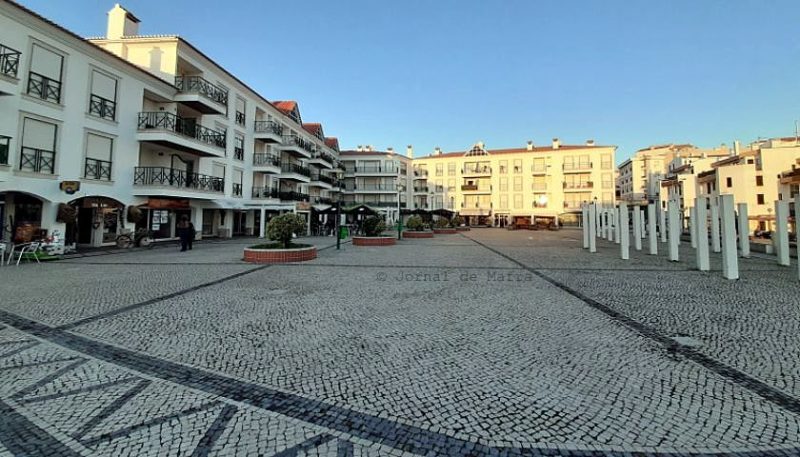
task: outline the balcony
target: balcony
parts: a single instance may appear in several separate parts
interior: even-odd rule
[[[359,193],[367,193],[396,192],[396,187],[394,183],[388,184],[365,184],[357,184],[350,189],[347,190]]]
[[[300,158],[310,159],[314,151],[314,145],[300,137],[295,135],[283,135],[283,142],[280,148],[283,151]]]
[[[245,113],[236,110],[235,115],[235,122],[237,125],[244,126],[246,125],[246,117]]]
[[[336,203],[333,199],[325,197],[324,197],[314,196],[316,197],[312,197],[312,202],[316,204],[320,204],[333,205]]]
[[[422,180],[427,179],[428,175],[428,171],[425,169],[414,169],[414,177],[415,181],[417,179]]]
[[[395,201],[368,201],[354,202],[355,204],[360,205],[365,205],[376,208],[397,208],[399,202]],[[403,208],[406,206],[405,202],[400,202],[400,207]]]
[[[279,190],[276,188],[265,186],[263,187],[253,187],[251,195],[253,199],[279,199]]]
[[[427,186],[416,186],[413,188],[413,192],[416,193],[423,194],[427,194],[429,191],[429,187]]]
[[[254,139],[272,143],[281,143],[283,136],[283,126],[279,123],[269,120],[256,120],[254,123]]]
[[[16,79],[17,77],[19,66],[19,61],[21,54],[21,52],[0,44],[0,75]]]
[[[232,186],[232,196],[235,197],[241,198],[243,194],[243,188],[241,183],[233,183]]]
[[[134,193],[149,195],[160,195],[180,197],[190,196],[197,198],[215,198],[217,194],[223,194],[225,185],[224,178],[217,177],[163,167],[134,167]],[[215,194],[215,195],[204,196],[203,194]]]
[[[53,174],[54,172],[55,151],[44,150],[25,147],[22,147],[20,157],[20,170],[30,172],[44,174]]]
[[[289,163],[282,163],[279,178],[289,180],[306,183],[310,182],[311,173],[310,169],[297,164]]]
[[[280,200],[288,201],[305,202],[309,202],[310,198],[308,194],[301,193],[293,191],[280,191],[279,196]]]
[[[103,119],[114,121],[116,112],[116,102],[104,98],[93,94],[90,96],[89,113],[90,114]]]
[[[547,189],[547,183],[540,183],[534,182],[531,187],[533,191],[546,191]]]
[[[137,140],[152,143],[165,147],[208,157],[224,157],[226,145],[226,134],[197,124],[194,119],[186,119],[168,112],[141,112],[138,117],[138,127]]]
[[[547,167],[544,165],[539,166],[535,165],[534,164],[531,168],[531,173],[534,175],[543,175],[547,174]]]
[[[564,163],[562,169],[564,173],[575,173],[591,171],[592,169],[592,163],[591,162],[587,163]]]
[[[333,187],[335,180],[334,178],[317,173],[316,174],[312,174],[311,179],[309,186],[313,187],[317,187],[325,189],[330,189]]]
[[[362,165],[354,167],[354,173],[361,176],[368,176],[372,175],[377,176],[398,176],[399,168],[389,167],[385,167],[381,165]]]
[[[593,182],[588,181],[586,182],[563,182],[563,189],[566,191],[579,191],[587,189],[593,189]]]
[[[112,163],[113,162],[89,158],[85,158],[84,174],[84,178],[89,179],[111,181],[111,175]]]
[[[492,192],[492,186],[481,186],[473,184],[465,184],[461,186],[461,191],[465,192],[476,193],[485,193],[487,194]]]
[[[277,174],[281,173],[281,162],[278,156],[268,153],[253,153],[253,171]]]
[[[533,208],[543,209],[548,207],[548,204],[546,203],[534,202],[533,204]]]
[[[60,103],[61,87],[61,82],[49,78],[34,72],[30,72],[28,81],[27,94],[45,101],[51,102],[56,104]]]
[[[175,76],[175,85],[178,89],[178,93],[175,97],[175,101],[186,105],[203,114],[209,114],[224,115],[227,113],[228,95],[228,91],[213,84],[200,76],[195,75],[191,76]]]
[[[309,164],[316,165],[322,168],[332,169],[334,168],[335,158],[331,155],[319,149],[308,162]]]
[[[478,216],[489,215],[492,210],[491,204],[476,202],[462,202],[461,207],[459,214],[465,216]]]
[[[477,166],[466,166],[462,168],[462,175],[467,176],[487,176],[491,175],[492,171],[490,166],[486,165],[481,165]]]

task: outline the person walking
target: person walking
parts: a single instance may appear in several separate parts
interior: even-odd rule
[[[180,220],[177,226],[177,233],[179,237],[181,244],[181,252],[185,252],[187,249],[192,250],[192,243],[195,236],[195,230],[193,224],[186,215],[183,215]]]

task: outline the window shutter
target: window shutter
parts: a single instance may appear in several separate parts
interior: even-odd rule
[[[60,81],[61,77],[62,65],[63,57],[39,46],[34,44],[33,47],[31,61],[31,71],[32,71],[53,80]]]
[[[116,80],[97,71],[93,71],[92,78],[92,94],[93,94],[108,100],[115,101],[116,99],[116,86],[117,82]]]
[[[51,151],[55,151],[55,141],[57,126],[53,124],[36,120],[25,117],[23,131],[23,147]]]
[[[86,157],[93,159],[107,161],[111,162],[111,155],[113,140],[109,138],[93,134],[88,134],[87,136]]]

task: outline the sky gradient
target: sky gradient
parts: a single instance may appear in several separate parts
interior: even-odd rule
[[[407,144],[414,144],[415,156],[428,155],[437,145],[446,151],[463,150],[482,140],[489,148],[522,147],[528,139],[541,146],[557,136],[566,144],[595,139],[598,144],[618,144],[617,163],[649,144],[677,142],[709,147],[739,139],[744,143],[763,137],[794,135],[794,121],[800,118],[800,36],[797,32],[798,0],[555,1],[507,0],[305,1],[301,2],[174,0],[127,0],[122,4],[141,20],[140,34],[179,34],[270,100],[298,99],[304,122],[322,122],[326,135],[339,137],[343,149],[362,144],[404,151]],[[115,2],[96,0],[21,0],[24,5],[85,37],[105,34],[107,12]]]

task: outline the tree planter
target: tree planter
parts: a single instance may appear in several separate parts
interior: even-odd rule
[[[250,247],[244,249],[244,261],[251,263],[283,263],[307,261],[317,258],[317,250],[315,246],[304,246],[285,249],[278,248],[276,249],[262,249]]]
[[[433,238],[435,233],[428,231],[402,231],[402,237],[405,238],[412,239]]]
[[[468,226],[460,226],[455,228],[456,231],[470,231],[470,227]]]
[[[379,236],[373,237],[357,236],[353,236],[352,239],[352,244],[355,246],[391,246],[396,244],[396,236]]]
[[[433,231],[434,234],[456,234],[458,231],[454,228],[434,228]]]

